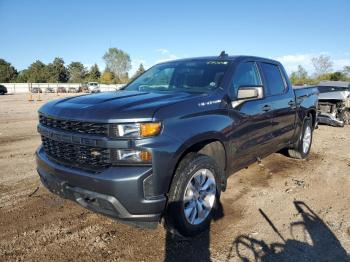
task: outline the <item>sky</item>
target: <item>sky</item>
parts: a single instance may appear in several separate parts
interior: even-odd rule
[[[189,57],[217,55],[224,49],[229,55],[253,55],[277,59],[284,64],[288,72],[294,71],[299,63],[311,73],[313,69],[311,58],[322,54],[332,56],[334,70],[339,70],[345,65],[350,65],[350,0],[311,0],[307,1],[295,0],[254,0],[228,1],[184,0],[161,1],[151,0],[144,1],[129,0],[125,1],[101,0],[97,1],[83,0],[29,0],[0,0],[0,57],[8,61],[19,70],[23,70],[36,60],[49,64],[56,57],[62,57],[67,64],[73,61],[79,61],[88,67],[96,62],[102,70],[105,66],[102,57],[109,47],[117,47],[128,53],[132,60],[132,74],[141,62],[147,68],[161,61]]]

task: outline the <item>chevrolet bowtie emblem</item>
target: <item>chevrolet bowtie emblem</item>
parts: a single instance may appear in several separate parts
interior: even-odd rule
[[[101,153],[97,151],[91,151],[91,155],[95,157],[97,157],[101,155]]]

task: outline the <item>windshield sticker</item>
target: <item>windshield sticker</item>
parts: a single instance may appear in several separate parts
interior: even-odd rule
[[[228,63],[228,61],[208,61],[207,64],[223,65],[229,64]]]

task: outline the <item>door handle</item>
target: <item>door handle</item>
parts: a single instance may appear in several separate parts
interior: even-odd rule
[[[296,99],[296,103],[299,105],[304,101],[304,97],[306,96],[303,96],[299,97]]]
[[[269,105],[265,105],[261,108],[263,109],[261,110],[266,112],[271,110],[271,106]]]
[[[288,105],[292,108],[294,108],[296,106],[296,102],[292,100],[288,102]]]

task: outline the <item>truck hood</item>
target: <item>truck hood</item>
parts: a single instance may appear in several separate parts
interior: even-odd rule
[[[91,94],[55,100],[47,103],[39,109],[39,113],[58,118],[65,119],[94,122],[128,122],[128,120],[137,121],[147,121],[151,120],[158,109],[165,106],[208,95],[204,94],[194,94],[182,92],[148,92],[126,91],[122,90],[117,92],[107,92],[96,94]]]

